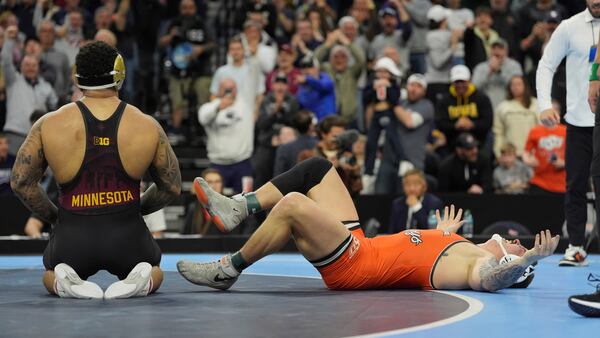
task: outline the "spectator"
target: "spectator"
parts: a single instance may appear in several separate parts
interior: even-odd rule
[[[352,45],[356,45],[357,47],[363,55],[363,58],[366,59],[365,51],[367,51],[369,47],[369,42],[364,34],[360,34],[358,21],[354,17],[350,16],[346,16],[339,19],[338,27],[342,34],[349,40]],[[351,64],[356,61],[353,58],[350,63]]]
[[[267,94],[261,105],[258,118],[256,122],[256,148],[253,156],[254,180],[255,186],[261,186],[269,181],[273,176],[273,170],[275,162],[275,154],[280,142],[278,134],[284,125],[291,125],[291,121],[299,109],[298,103],[295,97],[289,93],[287,83],[287,76],[282,73],[275,77],[272,84],[273,90]]]
[[[314,136],[314,126],[313,122],[314,118],[313,114],[305,110],[301,110],[294,115],[291,125],[296,129],[299,135],[296,140],[278,147],[276,151],[274,168],[273,171],[273,176],[276,176],[292,168],[298,161],[299,154],[303,151],[314,149],[319,141]]]
[[[328,116],[319,123],[318,128],[319,142],[316,148],[299,154],[299,162],[309,157],[318,156],[328,159],[332,163],[349,192],[351,196],[358,194],[363,188],[361,174],[361,168],[357,162],[355,155],[352,152],[353,146],[358,139],[358,133],[354,130],[346,131],[346,124],[342,118],[338,116]]]
[[[313,55],[307,55],[301,61],[299,65],[302,73],[295,78],[299,86],[297,97],[301,108],[314,112],[320,122],[326,117],[330,115],[336,114],[336,95],[333,81],[328,74],[320,70],[318,61],[311,56]]]
[[[510,141],[516,147],[516,153],[518,157],[522,156],[530,129],[537,125],[539,121],[537,110],[537,99],[533,97],[528,83],[523,76],[514,76],[511,80],[508,86],[506,100],[499,105],[494,114],[493,132],[494,136],[494,154],[498,159],[501,154],[501,149],[502,145]]]
[[[215,46],[211,30],[208,29],[204,21],[197,13],[196,3],[192,0],[182,0],[179,6],[179,15],[170,24],[167,30],[167,34],[161,37],[159,43],[161,47],[169,46],[172,65],[169,80],[169,90],[171,102],[171,108],[172,128],[169,133],[170,138],[173,143],[177,143],[185,139],[182,128],[183,119],[200,106],[209,100],[208,91],[211,79],[212,70],[210,66],[210,58]],[[211,92],[215,96],[215,91],[211,86]]]
[[[8,195],[13,193],[10,186],[10,178],[12,170],[15,160],[15,156],[9,153],[9,141],[7,137],[4,133],[0,132],[0,195]]]
[[[267,74],[272,71],[275,66],[277,50],[275,43],[269,35],[262,30],[262,23],[256,20],[249,20],[244,23],[244,29],[241,35],[240,34],[246,57],[250,57],[256,55],[260,63],[261,69],[264,74]]]
[[[217,54],[216,62],[218,66],[226,63],[229,55],[229,41],[240,32],[240,26],[243,21],[240,21],[240,16],[233,13],[243,13],[243,7],[247,1],[235,0],[220,0],[218,3],[219,7],[214,13],[214,26],[219,28],[215,32],[216,36]],[[212,1],[206,3],[212,3]]]
[[[119,96],[130,102],[133,102],[134,96],[135,86],[138,82],[136,78],[136,70],[138,66],[136,55],[137,42],[134,33],[134,15],[130,10],[131,5],[129,0],[120,0],[116,11],[107,4],[97,9],[96,12],[101,11],[105,24],[108,23],[108,27],[102,27],[111,31],[115,34],[117,43],[116,48],[122,56],[124,60],[126,69],[130,69],[127,80],[124,84]],[[107,14],[109,19],[106,19]]]
[[[181,229],[181,234],[198,234],[202,235],[213,234],[221,234],[213,224],[211,216],[201,204],[196,200],[195,200],[189,204],[186,214],[186,218],[183,229]],[[223,195],[223,177],[219,171],[213,168],[208,168],[203,170],[200,176],[205,179],[208,185],[216,192]],[[194,194],[193,188],[192,193]]]
[[[488,7],[479,7],[476,11],[475,23],[473,27],[467,28],[464,32],[463,38],[465,49],[465,64],[470,70],[474,70],[477,65],[488,60],[491,50],[491,46],[499,37],[498,33],[491,28],[493,23],[491,11]]]
[[[530,183],[530,192],[537,194],[558,194],[563,195],[566,191],[566,176],[564,156],[565,156],[566,130],[566,126],[561,124],[550,127],[540,124],[530,130],[526,143],[523,155],[523,159],[526,164],[533,168],[534,173]]]
[[[359,33],[365,36],[365,37],[369,42],[375,37],[379,25],[378,21],[378,17],[377,10],[373,3],[368,0],[354,0],[351,7],[349,11],[349,15],[353,17],[357,22],[359,26]]]
[[[404,1],[404,6],[411,18],[411,23],[413,32],[408,42],[410,53],[410,69],[412,73],[418,73],[423,74],[427,73],[426,55],[428,51],[428,47],[426,41],[426,37],[429,30],[429,20],[427,14],[432,5],[430,0],[416,0],[414,1]]]
[[[410,16],[401,2],[392,2],[392,5],[383,7],[379,12],[380,20],[382,28],[382,32],[374,37],[369,47],[369,57],[375,59],[380,58],[385,47],[388,46],[395,48],[400,56],[400,69],[403,74],[408,74],[410,67],[410,51],[408,46],[408,42],[412,33],[412,28]],[[398,19],[398,13],[400,16],[400,23]]]
[[[36,30],[33,24],[33,17],[35,5],[35,0],[21,0],[19,1],[4,1],[1,10],[2,12],[9,11],[15,14],[18,20],[19,31],[25,34],[25,39],[34,38],[36,35]]]
[[[556,29],[562,20],[558,11],[553,10],[548,13],[545,22],[541,22],[533,27],[532,32],[526,39],[522,40],[521,45],[526,62],[532,65],[527,75],[527,79],[532,88],[537,88],[536,78],[539,62],[541,60],[544,49]],[[566,114],[566,60],[563,59],[559,64],[556,69],[552,83],[551,96],[559,102],[562,109],[562,115]]]
[[[416,168],[406,172],[402,178],[403,192],[403,196],[396,198],[392,203],[392,208],[388,233],[393,234],[404,230],[413,229],[429,229],[430,227],[428,220],[429,213],[435,210],[442,209],[443,205],[441,200],[433,194],[427,192],[427,184],[424,173]]]
[[[34,38],[27,40],[24,45],[23,51],[23,55],[29,55],[34,57],[39,60],[39,75],[50,84],[53,85],[56,79],[56,72],[54,68],[41,59],[42,51],[41,46],[38,40]]]
[[[525,192],[529,186],[528,182],[531,178],[532,174],[530,168],[517,158],[516,147],[511,143],[505,143],[500,149],[500,156],[497,157],[499,166],[495,168],[493,174],[493,181],[495,192],[503,194],[520,194]]]
[[[328,34],[327,39],[315,52],[315,56],[317,60],[322,61],[329,55],[329,61],[323,64],[322,69],[329,74],[332,79],[334,79],[337,112],[345,119],[347,123],[356,123],[358,104],[357,100],[358,80],[365,66],[366,61],[361,51],[338,29]],[[354,59],[354,63],[350,65],[350,58]]]
[[[217,97],[213,100],[201,106],[198,115],[200,123],[204,126],[207,134],[207,151],[211,166],[222,173],[225,186],[238,193],[242,191],[242,177],[252,176],[252,167],[249,159],[253,151],[254,129],[254,110],[255,90],[260,72],[258,63],[254,61],[248,68],[248,81],[244,86],[238,87],[235,80],[231,78],[225,78],[220,81]]]
[[[455,153],[450,155],[442,161],[439,171],[439,192],[466,192],[470,194],[480,194],[492,190],[492,170],[490,162],[486,157],[479,152],[477,139],[471,133],[461,133],[456,139]]]
[[[304,59],[306,55],[311,54],[323,41],[322,37],[316,36],[315,32],[312,25],[311,21],[307,19],[298,19],[296,22],[296,32],[292,38],[291,43],[292,47],[296,50],[297,57],[295,65],[299,66],[300,60]]]
[[[490,57],[487,61],[481,63],[475,67],[473,74],[473,83],[475,87],[484,92],[490,99],[493,109],[496,109],[500,103],[506,96],[506,89],[511,79],[515,76],[523,74],[520,64],[516,61],[508,57],[508,45],[506,41],[500,38],[492,43]]]
[[[277,11],[276,6],[268,1],[264,0],[248,0],[240,13],[243,13],[242,19],[239,23],[244,23],[248,20],[253,21],[260,20],[261,30],[263,26],[267,35],[272,37],[275,36],[275,32],[277,21]]]
[[[465,45],[462,40],[463,35],[466,29],[474,24],[474,15],[471,9],[465,8],[462,7],[461,0],[448,0],[447,4],[450,14],[448,17],[448,26],[451,31],[456,31],[460,33],[461,41],[454,52],[453,59],[453,65],[461,64],[465,64]]]
[[[70,19],[73,19],[68,15],[74,12],[79,12],[81,15],[82,22],[87,23],[92,23],[93,19],[90,13],[87,9],[80,7],[80,0],[64,0],[64,7],[59,7],[56,12],[54,12],[52,16],[52,20],[59,26],[68,26]],[[42,3],[43,6],[43,0]]]
[[[293,9],[288,6],[286,0],[274,0],[273,5],[275,6],[276,14],[276,20],[274,34],[270,36],[272,36],[279,45],[285,44],[289,44],[294,30],[294,13]]]
[[[395,78],[399,77],[401,73],[392,59],[384,57],[378,60],[374,66],[375,76],[374,80],[368,84],[365,90],[363,99],[366,109],[366,119],[368,132],[364,173],[367,176],[366,181],[372,180],[374,174],[375,162],[377,155],[379,138],[382,131],[386,130],[386,137],[395,154],[398,161],[405,160],[404,150],[397,136],[396,129],[397,120],[395,115],[400,103],[400,90]]]
[[[317,126],[318,143],[315,149],[318,155],[323,157],[334,163],[337,161],[338,150],[338,146],[335,140],[337,136],[343,133],[346,129],[346,122],[338,116],[328,116],[320,122]],[[298,162],[309,157],[299,153]]]
[[[62,8],[57,5],[52,1],[48,0],[41,0],[36,2],[33,14],[32,22],[37,31],[39,29],[39,25],[41,21],[45,20],[49,20],[56,24],[56,23],[52,18],[56,13],[62,9]]]
[[[294,49],[289,44],[285,44],[280,47],[277,58],[277,64],[275,69],[270,72],[267,76],[266,83],[267,92],[271,92],[272,88],[273,79],[279,74],[284,73],[287,78],[288,90],[292,95],[296,95],[298,90],[297,76],[301,74],[301,70],[297,68],[293,65],[296,59],[296,53]]]
[[[490,0],[491,15],[493,23],[491,28],[498,33],[500,37],[507,41],[508,45],[509,56],[518,61],[522,60],[520,51],[519,40],[517,34],[518,29],[516,19],[509,7],[509,0]]]
[[[43,20],[38,27],[38,35],[42,51],[40,62],[45,63],[51,67],[54,73],[53,75],[54,81],[52,84],[59,101],[59,105],[68,102],[71,85],[71,72],[72,72],[67,55],[62,51],[55,48],[55,30],[54,23],[49,20]]]
[[[325,11],[314,6],[309,6],[307,11],[303,14],[300,12],[297,17],[303,17],[309,20],[311,24],[315,38],[318,40],[323,41],[326,34],[332,30],[334,26],[335,22],[335,12],[330,15]],[[329,7],[323,1],[318,1]]]
[[[450,150],[453,146],[453,142],[459,133],[466,132],[472,133],[477,139],[479,144],[485,144],[492,125],[493,117],[493,112],[490,100],[486,95],[478,90],[470,81],[470,71],[465,65],[456,65],[451,70],[450,79],[452,83],[450,87],[449,93],[445,95],[443,99],[439,101],[436,110],[436,125],[438,129],[444,133],[449,142]]]
[[[11,26],[6,29],[4,43],[2,49],[1,56],[2,68],[7,90],[7,115],[4,130],[8,137],[11,154],[16,154],[29,131],[30,127],[29,118],[33,111],[37,109],[48,111],[55,109],[58,101],[57,97],[51,85],[39,76],[39,62],[37,58],[27,55],[21,60],[20,73],[18,73],[13,63],[13,51],[17,46],[17,40],[18,28],[15,26]]]
[[[259,65],[256,56],[251,57],[246,60],[244,54],[244,50],[241,38],[235,35],[229,42],[228,52],[231,60],[232,61],[218,68],[213,77],[210,86],[210,95],[217,96],[219,92],[219,87],[222,80],[226,78],[232,78],[236,83],[237,88],[246,88],[254,93],[251,103],[254,108],[255,118],[258,114],[258,108],[262,100],[263,94],[265,91],[265,82],[263,73],[259,69],[258,80],[254,79],[254,75],[253,68],[255,63]]]
[[[94,41],[100,41],[104,42],[110,46],[114,48],[117,48],[117,38],[115,34],[111,31],[107,29],[99,29],[93,37]],[[126,65],[126,70],[131,68],[128,68]]]
[[[551,11],[556,11],[557,16],[561,18],[569,17],[565,7],[553,0],[531,0],[516,13],[517,19],[518,35],[520,39],[527,39],[533,32],[537,24],[538,30],[542,29],[543,24]],[[537,63],[538,59],[534,62]]]
[[[56,28],[56,36],[59,38],[56,42],[56,48],[65,52],[69,60],[69,63],[72,67],[75,63],[75,58],[79,51],[80,46],[86,39],[87,34],[84,31],[84,17],[81,10],[75,9],[66,14],[66,19],[62,25]]]
[[[395,116],[398,122],[394,131],[401,142],[405,155],[405,159],[398,158],[393,146],[387,137],[383,149],[381,162],[374,191],[379,194],[386,194],[401,193],[400,179],[410,167],[415,167],[423,171],[425,167],[426,147],[430,132],[433,128],[434,116],[434,105],[424,96],[428,86],[422,74],[412,74],[407,81],[407,99],[401,101],[400,106],[395,112]]]
[[[435,5],[428,11],[427,16],[430,21],[430,26],[431,30],[426,34],[426,43],[428,48],[427,59],[427,68],[426,79],[428,83],[427,98],[433,102],[437,102],[442,99],[450,84],[450,70],[453,64],[453,56],[458,49],[462,31],[457,29],[450,31],[448,24],[451,12],[445,8],[439,5]]]

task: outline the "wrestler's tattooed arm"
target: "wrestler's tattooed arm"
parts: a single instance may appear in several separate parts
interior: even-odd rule
[[[159,210],[167,205],[180,195],[181,191],[181,176],[178,161],[164,131],[160,125],[156,124],[159,134],[158,144],[155,157],[148,171],[154,182],[146,191],[143,195],[141,201],[141,212],[143,216]]]
[[[515,283],[523,274],[529,265],[526,260],[522,258],[514,260],[505,264],[500,265],[494,257],[488,259],[481,265],[479,269],[480,285],[482,290],[490,291],[494,291],[509,287]]]
[[[16,196],[37,216],[41,219],[49,223],[53,224],[57,221],[58,210],[48,197],[44,189],[41,187],[40,182],[48,165],[44,154],[41,134],[41,130],[44,118],[40,118],[32,127],[26,139],[19,150],[11,174],[11,187]]]

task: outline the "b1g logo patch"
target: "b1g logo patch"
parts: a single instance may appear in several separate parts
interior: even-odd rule
[[[109,146],[110,144],[110,138],[104,137],[98,137],[94,136],[93,138],[93,142],[94,146]]]

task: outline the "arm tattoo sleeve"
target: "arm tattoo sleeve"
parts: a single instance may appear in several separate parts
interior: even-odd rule
[[[486,263],[482,265],[479,271],[481,281],[481,285],[484,290],[490,291],[494,291],[508,287],[514,284],[518,278],[522,276],[528,265],[519,263],[519,259],[505,264],[499,265],[495,258],[490,258]]]
[[[153,178],[154,182],[146,191],[142,197],[141,202],[141,214],[146,215],[159,210],[167,205],[177,197],[178,197],[181,191],[181,176],[178,161],[172,149],[164,132],[160,126],[156,126],[159,128],[159,142],[154,160],[149,169],[150,176]]]
[[[51,202],[46,193],[39,183],[45,172],[47,165],[44,154],[41,139],[41,132],[42,118],[32,128],[28,136],[19,150],[11,176],[11,187],[13,191],[30,210],[41,219],[52,224],[56,223],[58,212],[57,207]]]

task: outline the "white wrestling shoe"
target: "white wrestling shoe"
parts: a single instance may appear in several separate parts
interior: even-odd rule
[[[54,288],[57,295],[62,298],[98,299],[102,299],[104,294],[101,288],[96,284],[92,282],[82,280],[72,267],[64,263],[60,263],[54,267],[55,281]]]
[[[221,290],[227,290],[238,280],[239,272],[237,276],[231,276],[224,271],[223,264],[228,264],[231,268],[231,254],[222,257],[219,261],[215,261],[206,263],[198,263],[190,261],[186,261],[182,260],[177,262],[177,268],[180,274],[187,280],[195,284],[209,287]]]
[[[203,178],[198,177],[194,179],[194,188],[199,201],[208,212],[219,230],[226,233],[231,231],[237,227],[248,215],[247,205],[245,199],[242,195],[236,195],[231,198],[222,195],[214,191]]]
[[[135,266],[124,280],[118,281],[110,285],[107,289],[104,294],[105,299],[141,297],[147,296],[151,288],[151,275],[152,265],[146,262],[141,262]]]

